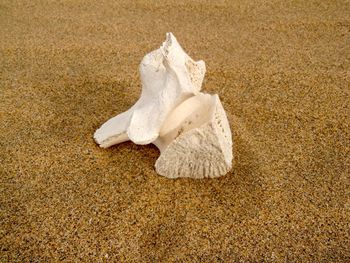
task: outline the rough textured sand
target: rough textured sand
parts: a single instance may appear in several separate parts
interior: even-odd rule
[[[350,6],[349,1],[195,1],[129,1],[22,1],[0,0],[0,127],[1,193],[0,204],[0,254],[2,262],[99,261],[176,262],[350,262],[350,208],[349,145],[350,131],[349,110],[350,98]],[[232,172],[216,180],[170,180],[156,175],[153,165],[159,154],[154,146],[138,146],[128,142],[106,150],[98,148],[92,140],[92,133],[108,118],[125,110],[137,100],[140,90],[138,65],[144,54],[158,47],[164,39],[166,31],[172,31],[192,58],[206,60],[207,72],[203,90],[212,93],[218,93],[229,116],[234,138],[234,166]]]

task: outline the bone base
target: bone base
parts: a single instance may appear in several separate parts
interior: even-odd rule
[[[187,100],[177,107],[168,118],[161,131],[160,136],[154,143],[162,152],[155,165],[157,173],[169,178],[186,177],[194,178],[217,177],[225,174],[231,169],[232,157],[232,141],[230,127],[225,112],[217,95],[200,94]]]

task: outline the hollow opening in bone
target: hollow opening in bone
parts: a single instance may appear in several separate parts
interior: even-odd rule
[[[179,105],[171,112],[162,126],[159,134],[159,138],[155,141],[153,143],[158,147],[161,152],[176,138],[180,135],[200,126],[210,121],[213,117],[214,112],[215,108],[215,97],[211,95],[201,93],[186,100]]]

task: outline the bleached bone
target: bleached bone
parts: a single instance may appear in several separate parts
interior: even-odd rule
[[[169,178],[186,177],[196,178],[215,177],[226,174],[231,168],[232,158],[232,141],[230,127],[224,110],[218,96],[200,93],[200,91],[205,72],[205,65],[203,61],[195,62],[186,54],[171,33],[167,33],[167,39],[160,48],[146,55],[140,65],[140,71],[142,86],[142,92],[139,100],[128,110],[109,120],[98,129],[94,135],[95,141],[103,148],[131,139],[135,144],[143,144],[154,143],[160,150],[161,154],[156,162],[155,166],[158,173]]]
[[[224,110],[218,96],[201,93],[188,99],[181,104],[172,112],[163,125],[159,137],[154,143],[162,152],[155,165],[157,173],[169,178],[186,177],[196,178],[215,177],[226,174],[231,169],[232,161],[232,140],[230,127]]]
[[[183,50],[172,33],[167,33],[166,40],[159,49],[151,52],[144,57],[140,65],[140,73],[142,85],[142,91],[141,96],[137,102],[127,111],[120,114],[112,118],[102,125],[94,134],[94,139],[101,147],[105,148],[125,141],[130,140],[137,144],[147,144],[152,142],[158,138],[160,129],[166,117],[175,107],[188,98],[196,94],[200,91],[205,72],[205,63],[202,61],[193,61]]]

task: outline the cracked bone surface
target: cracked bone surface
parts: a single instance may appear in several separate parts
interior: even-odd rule
[[[112,118],[102,125],[94,134],[95,141],[104,148],[129,140],[137,144],[144,144],[153,143],[158,147],[161,153],[155,165],[157,173],[169,178],[186,177],[194,178],[215,177],[226,174],[231,168],[232,158],[232,140],[230,127],[224,110],[218,96],[201,93],[200,91],[205,72],[205,62],[192,60],[183,50],[172,33],[167,33],[166,40],[159,49],[151,52],[144,57],[140,65],[140,71],[142,86],[142,92],[139,100],[128,110]]]

